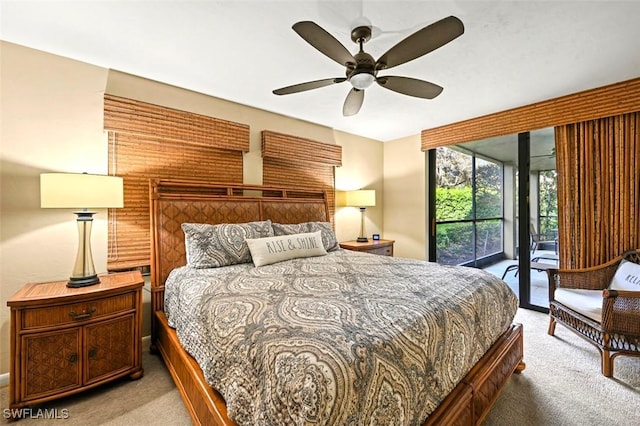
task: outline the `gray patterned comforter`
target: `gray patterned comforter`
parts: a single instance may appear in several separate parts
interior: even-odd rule
[[[165,311],[183,346],[199,363],[208,382],[225,398],[229,417],[242,425],[420,425],[511,323],[517,308],[517,298],[505,283],[482,270],[445,266],[420,261],[339,250],[325,256],[287,261],[257,268],[250,263],[210,269],[177,268],[166,281]]]

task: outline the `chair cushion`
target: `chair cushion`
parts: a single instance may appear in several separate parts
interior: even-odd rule
[[[640,265],[623,259],[620,263],[612,280],[609,286],[609,289],[616,290],[621,290],[640,291]]]
[[[602,316],[602,307],[603,303],[602,290],[591,290],[575,289],[557,288],[554,293],[554,297],[556,301],[575,311],[580,313],[598,322],[601,322]]]

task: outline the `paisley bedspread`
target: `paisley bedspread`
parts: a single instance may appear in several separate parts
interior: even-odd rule
[[[209,269],[177,268],[166,281],[165,309],[170,325],[175,328],[182,345],[199,363],[209,384],[225,398],[229,417],[241,425],[420,425],[424,421],[511,323],[517,308],[517,298],[504,282],[482,270],[339,250],[325,256],[291,260],[257,268],[251,263]]]

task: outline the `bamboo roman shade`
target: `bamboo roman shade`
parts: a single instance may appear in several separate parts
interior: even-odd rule
[[[117,270],[150,265],[149,200],[148,190],[150,178],[184,178],[233,183],[243,183],[243,152],[249,151],[249,126],[228,121],[106,94],[104,100],[104,126],[109,134],[109,169],[111,174],[124,177],[124,209],[109,210],[109,239],[108,270]]]
[[[342,166],[342,147],[338,145],[333,145],[295,136],[264,130],[262,134],[263,184],[269,186],[289,186],[294,185],[299,187],[318,188],[327,190],[329,195],[329,209],[332,220],[334,215],[335,207],[335,173],[334,166]]]
[[[640,247],[640,111],[616,116],[555,127],[558,179],[559,229],[563,230],[559,235],[560,257],[563,261],[564,268],[574,268],[589,267],[604,263],[628,250]]]

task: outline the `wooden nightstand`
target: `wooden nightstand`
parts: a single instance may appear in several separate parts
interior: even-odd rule
[[[349,250],[365,252],[373,254],[383,255],[388,256],[393,256],[393,246],[395,242],[394,240],[388,240],[384,239],[378,240],[371,240],[371,239],[367,242],[358,242],[354,240],[352,241],[341,242],[340,245],[341,248]]]
[[[77,393],[124,376],[137,379],[143,376],[141,361],[142,303],[142,289],[144,282],[139,271],[101,275],[99,284],[81,288],[68,288],[65,281],[27,284],[6,302],[11,309],[10,409],[36,404]]]

